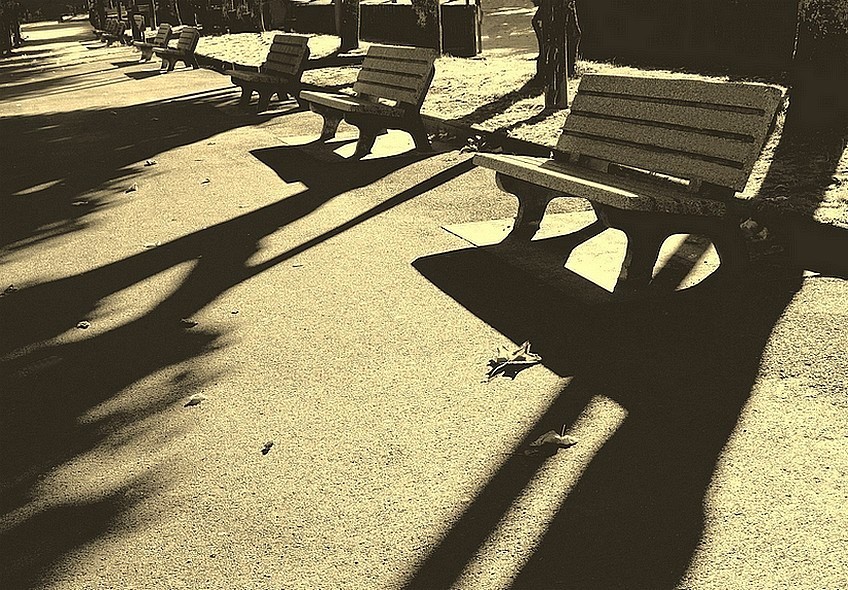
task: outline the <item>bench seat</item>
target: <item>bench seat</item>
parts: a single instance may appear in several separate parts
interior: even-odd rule
[[[551,158],[480,154],[474,157],[474,164],[493,170],[499,187],[519,200],[514,226],[507,239],[513,242],[529,242],[537,231],[550,201],[561,196],[587,199],[596,213],[597,221],[580,232],[581,236],[595,235],[610,227],[623,231],[627,237],[627,247],[615,291],[632,292],[648,285],[662,244],[672,234],[693,233],[709,238],[718,252],[723,274],[737,274],[746,267],[747,250],[740,226],[751,214],[750,202],[735,195],[743,191],[772,127],[783,96],[781,88],[764,84],[709,81],[683,77],[665,78],[587,74],[582,79]]]
[[[338,93],[332,93],[316,91],[305,91],[301,93],[301,98],[306,101],[315,104],[328,107],[344,113],[357,113],[372,114],[390,117],[403,117],[405,113],[403,109],[377,102],[365,100],[354,96]]]
[[[194,69],[200,68],[195,55],[195,50],[199,40],[199,30],[194,27],[185,27],[180,33],[177,42],[176,47],[152,47],[155,54],[162,59],[160,71],[165,72],[173,71],[177,62],[182,61],[186,66],[190,66]]]
[[[345,121],[359,129],[359,136],[353,158],[358,159],[370,152],[379,133],[385,128],[402,129],[411,135],[417,149],[427,151],[432,149],[420,111],[421,107],[434,76],[437,52],[428,48],[379,45],[372,45],[368,50],[353,86],[353,95],[319,92],[300,92],[301,100],[309,104],[309,108],[323,117],[323,123],[320,139],[326,141],[334,136],[341,121]]]
[[[619,175],[589,169],[585,167],[551,159],[530,156],[497,154],[479,154],[474,157],[475,164],[495,171],[551,190],[564,196],[581,197],[597,203],[628,211],[721,217],[727,214],[728,208],[724,201],[699,196],[688,191],[687,187],[670,181],[663,183],[654,178],[650,180],[638,178],[638,171],[628,176],[624,171]]]
[[[272,96],[276,94],[279,100],[285,100],[292,96],[298,100],[301,88],[301,77],[310,53],[308,45],[309,35],[288,33],[275,35],[266,58],[257,71],[226,69],[223,74],[230,76],[233,84],[241,87],[242,93],[239,103],[243,108],[249,106],[252,95],[255,91],[259,96],[257,111],[261,112],[268,108]]]

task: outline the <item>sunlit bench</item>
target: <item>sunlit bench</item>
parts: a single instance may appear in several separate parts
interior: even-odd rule
[[[420,114],[420,109],[434,76],[436,51],[426,48],[373,45],[368,50],[353,87],[354,95],[313,91],[303,91],[300,95],[302,101],[309,104],[310,109],[323,116],[324,122],[320,138],[324,141],[333,137],[342,119],[359,128],[359,136],[354,157],[359,158],[370,152],[377,136],[383,128],[400,129],[411,134],[417,149],[430,150],[430,144],[424,124]]]
[[[781,89],[763,84],[702,81],[695,79],[585,75],[581,81],[552,158],[499,154],[477,154],[473,163],[494,170],[499,187],[518,198],[519,208],[509,240],[531,240],[552,198],[577,197],[589,200],[598,219],[584,234],[590,236],[612,227],[627,234],[628,246],[615,291],[637,290],[650,282],[661,245],[669,235],[692,232],[712,239],[725,270],[741,270],[747,259],[746,246],[739,226],[748,216],[746,202],[735,195],[743,190],[768,136],[783,96]]]

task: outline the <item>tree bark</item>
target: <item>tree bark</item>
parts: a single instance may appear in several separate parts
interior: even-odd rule
[[[826,130],[848,130],[848,7],[843,0],[801,0],[799,8],[795,53],[790,76],[791,87],[790,104],[786,127],[786,131],[797,134]]]
[[[441,54],[443,49],[442,44],[442,32],[440,2],[439,0],[411,0],[413,9],[417,17],[417,23],[423,34],[424,41],[423,46],[435,49]]]
[[[335,15],[336,21],[336,29],[337,33],[340,38],[340,51],[345,52],[359,47],[360,17],[360,6],[359,0],[334,0]]]
[[[568,76],[567,55],[567,22],[568,0],[539,0],[537,11],[533,19],[533,26],[537,36],[539,47],[539,56],[537,60],[537,80],[544,85],[545,103],[545,108],[567,108],[567,80]]]

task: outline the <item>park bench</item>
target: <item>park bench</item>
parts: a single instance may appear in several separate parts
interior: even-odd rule
[[[265,62],[260,66],[258,71],[225,70],[224,73],[230,75],[233,83],[241,87],[242,92],[239,104],[244,107],[248,107],[254,90],[259,94],[258,112],[266,110],[273,95],[277,94],[279,100],[286,100],[290,95],[297,98],[300,92],[300,79],[309,56],[308,35],[278,34],[274,38]]]
[[[494,170],[499,188],[517,197],[520,206],[508,241],[529,241],[536,232],[549,202],[556,197],[579,197],[589,200],[598,219],[580,233],[588,238],[608,228],[621,229],[627,236],[627,248],[615,292],[635,291],[649,284],[661,245],[669,235],[694,233],[712,239],[724,271],[741,271],[748,259],[740,225],[748,216],[746,201],[735,196],[743,190],[773,125],[783,94],[779,88],[761,84],[599,75],[585,75],[582,80],[551,158],[501,154],[477,154],[473,163]]]
[[[126,25],[124,21],[120,19],[107,19],[104,31],[101,36],[101,41],[107,41],[107,47],[111,46],[113,42],[117,41],[123,44],[127,44],[127,40],[125,35]]]
[[[354,158],[360,158],[371,151],[377,135],[385,128],[400,129],[411,134],[417,149],[430,150],[430,144],[424,124],[420,114],[420,109],[434,76],[436,51],[427,48],[372,45],[368,50],[353,87],[353,95],[312,91],[304,91],[299,95],[302,101],[308,103],[311,110],[321,115],[324,121],[320,139],[327,140],[334,136],[342,119],[360,129]]]
[[[172,31],[171,25],[167,23],[161,23],[154,38],[141,41],[135,41],[133,45],[141,51],[141,56],[140,61],[148,61],[152,58],[154,47],[164,48],[168,47],[168,43],[171,39]]]
[[[193,27],[185,27],[180,32],[177,42],[176,47],[152,47],[155,54],[162,59],[162,63],[160,67],[160,71],[167,72],[173,71],[177,62],[182,61],[186,66],[190,66],[194,69],[198,69],[199,67],[195,54],[195,50],[199,40],[199,32],[197,28]]]

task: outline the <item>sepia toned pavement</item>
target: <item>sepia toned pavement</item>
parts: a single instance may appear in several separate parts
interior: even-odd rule
[[[353,130],[345,126],[332,146],[316,145],[321,119],[290,104],[264,115],[241,112],[228,78],[206,69],[157,75],[158,63],[137,64],[134,49],[101,47],[84,21],[26,25],[27,44],[0,64],[0,502],[0,588],[383,589],[848,588],[848,398],[848,286],[838,273],[789,265],[787,252],[760,252],[749,276],[737,284],[705,283],[672,293],[716,265],[698,241],[669,248],[650,296],[617,301],[607,292],[623,250],[613,231],[575,249],[565,269],[560,260],[575,244],[561,234],[587,223],[587,212],[559,203],[539,241],[519,249],[496,245],[516,205],[454,145],[437,142],[435,155],[412,153],[403,133],[382,136],[372,157],[351,163]],[[517,347],[527,339],[543,361],[512,379],[484,377],[497,346]],[[528,456],[529,444],[550,429],[577,437],[575,447]]]

